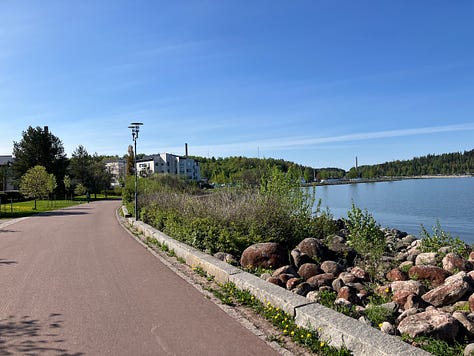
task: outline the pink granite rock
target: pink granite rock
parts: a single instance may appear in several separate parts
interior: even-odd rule
[[[411,337],[426,336],[435,337],[444,340],[454,340],[456,337],[459,330],[459,322],[449,314],[441,311],[435,308],[429,308],[424,312],[409,316],[400,321],[398,327],[398,331],[402,334],[407,334]]]
[[[422,296],[423,300],[432,305],[437,307],[451,304],[461,299],[471,288],[471,280],[465,272],[460,272],[455,275],[448,278],[444,281],[444,284],[428,292]]]

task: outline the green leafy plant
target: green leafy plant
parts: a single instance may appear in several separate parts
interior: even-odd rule
[[[318,303],[329,308],[334,308],[334,303],[337,297],[337,296],[336,292],[323,290],[324,291],[320,291],[316,300]]]
[[[407,264],[403,265],[403,266],[399,268],[402,272],[407,273],[408,273],[408,272],[412,266],[411,264]]]
[[[384,307],[379,305],[370,305],[366,308],[365,312],[369,320],[375,325],[379,325],[384,322],[386,321],[392,323],[396,320],[395,319],[394,315],[391,311]]]
[[[376,222],[373,216],[366,210],[362,210],[353,203],[352,208],[347,215],[346,224],[349,231],[348,244],[353,247],[360,256],[362,262],[369,273],[373,278],[376,278],[377,267],[384,252],[387,246],[385,236],[380,227]]]
[[[470,248],[458,237],[452,237],[450,233],[446,232],[442,229],[439,221],[437,221],[437,225],[432,228],[432,233],[430,234],[425,227],[421,224],[421,243],[420,250],[423,252],[438,252],[440,248],[445,247],[449,247],[451,252],[455,253],[462,257],[467,258],[470,252]]]
[[[402,340],[415,346],[419,347],[424,350],[434,355],[441,356],[454,356],[463,355],[464,351],[465,345],[455,342],[450,343],[446,341],[440,339],[427,337],[420,337],[412,338],[407,335],[402,335]]]

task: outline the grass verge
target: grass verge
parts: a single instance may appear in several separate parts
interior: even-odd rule
[[[0,205],[0,219],[5,218],[17,218],[30,216],[35,215],[39,213],[68,207],[77,205],[82,203],[81,201],[61,200],[37,200],[36,205],[36,210],[34,209],[35,203],[32,199],[32,201],[19,202],[3,204]]]

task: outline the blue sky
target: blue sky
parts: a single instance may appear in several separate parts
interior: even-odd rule
[[[13,141],[20,141],[22,132],[29,126],[47,126],[62,140],[68,156],[81,144],[91,153],[124,155],[131,140],[129,122],[143,121],[137,151],[149,154],[161,152],[184,154],[184,143],[188,142],[190,154],[216,157],[237,156],[282,158],[313,167],[353,167],[356,155],[361,165],[425,155],[474,149],[474,0],[443,1],[431,0],[355,1],[203,0],[199,1],[119,0],[49,1],[0,0],[0,154],[11,154]]]

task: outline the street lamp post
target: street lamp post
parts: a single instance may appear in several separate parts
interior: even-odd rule
[[[134,158],[135,186],[135,193],[134,197],[135,205],[135,218],[137,222],[139,220],[138,211],[138,180],[137,159],[137,142],[139,131],[140,126],[144,124],[143,123],[137,122],[132,122],[129,127],[131,130],[132,134],[132,138],[134,142]]]

